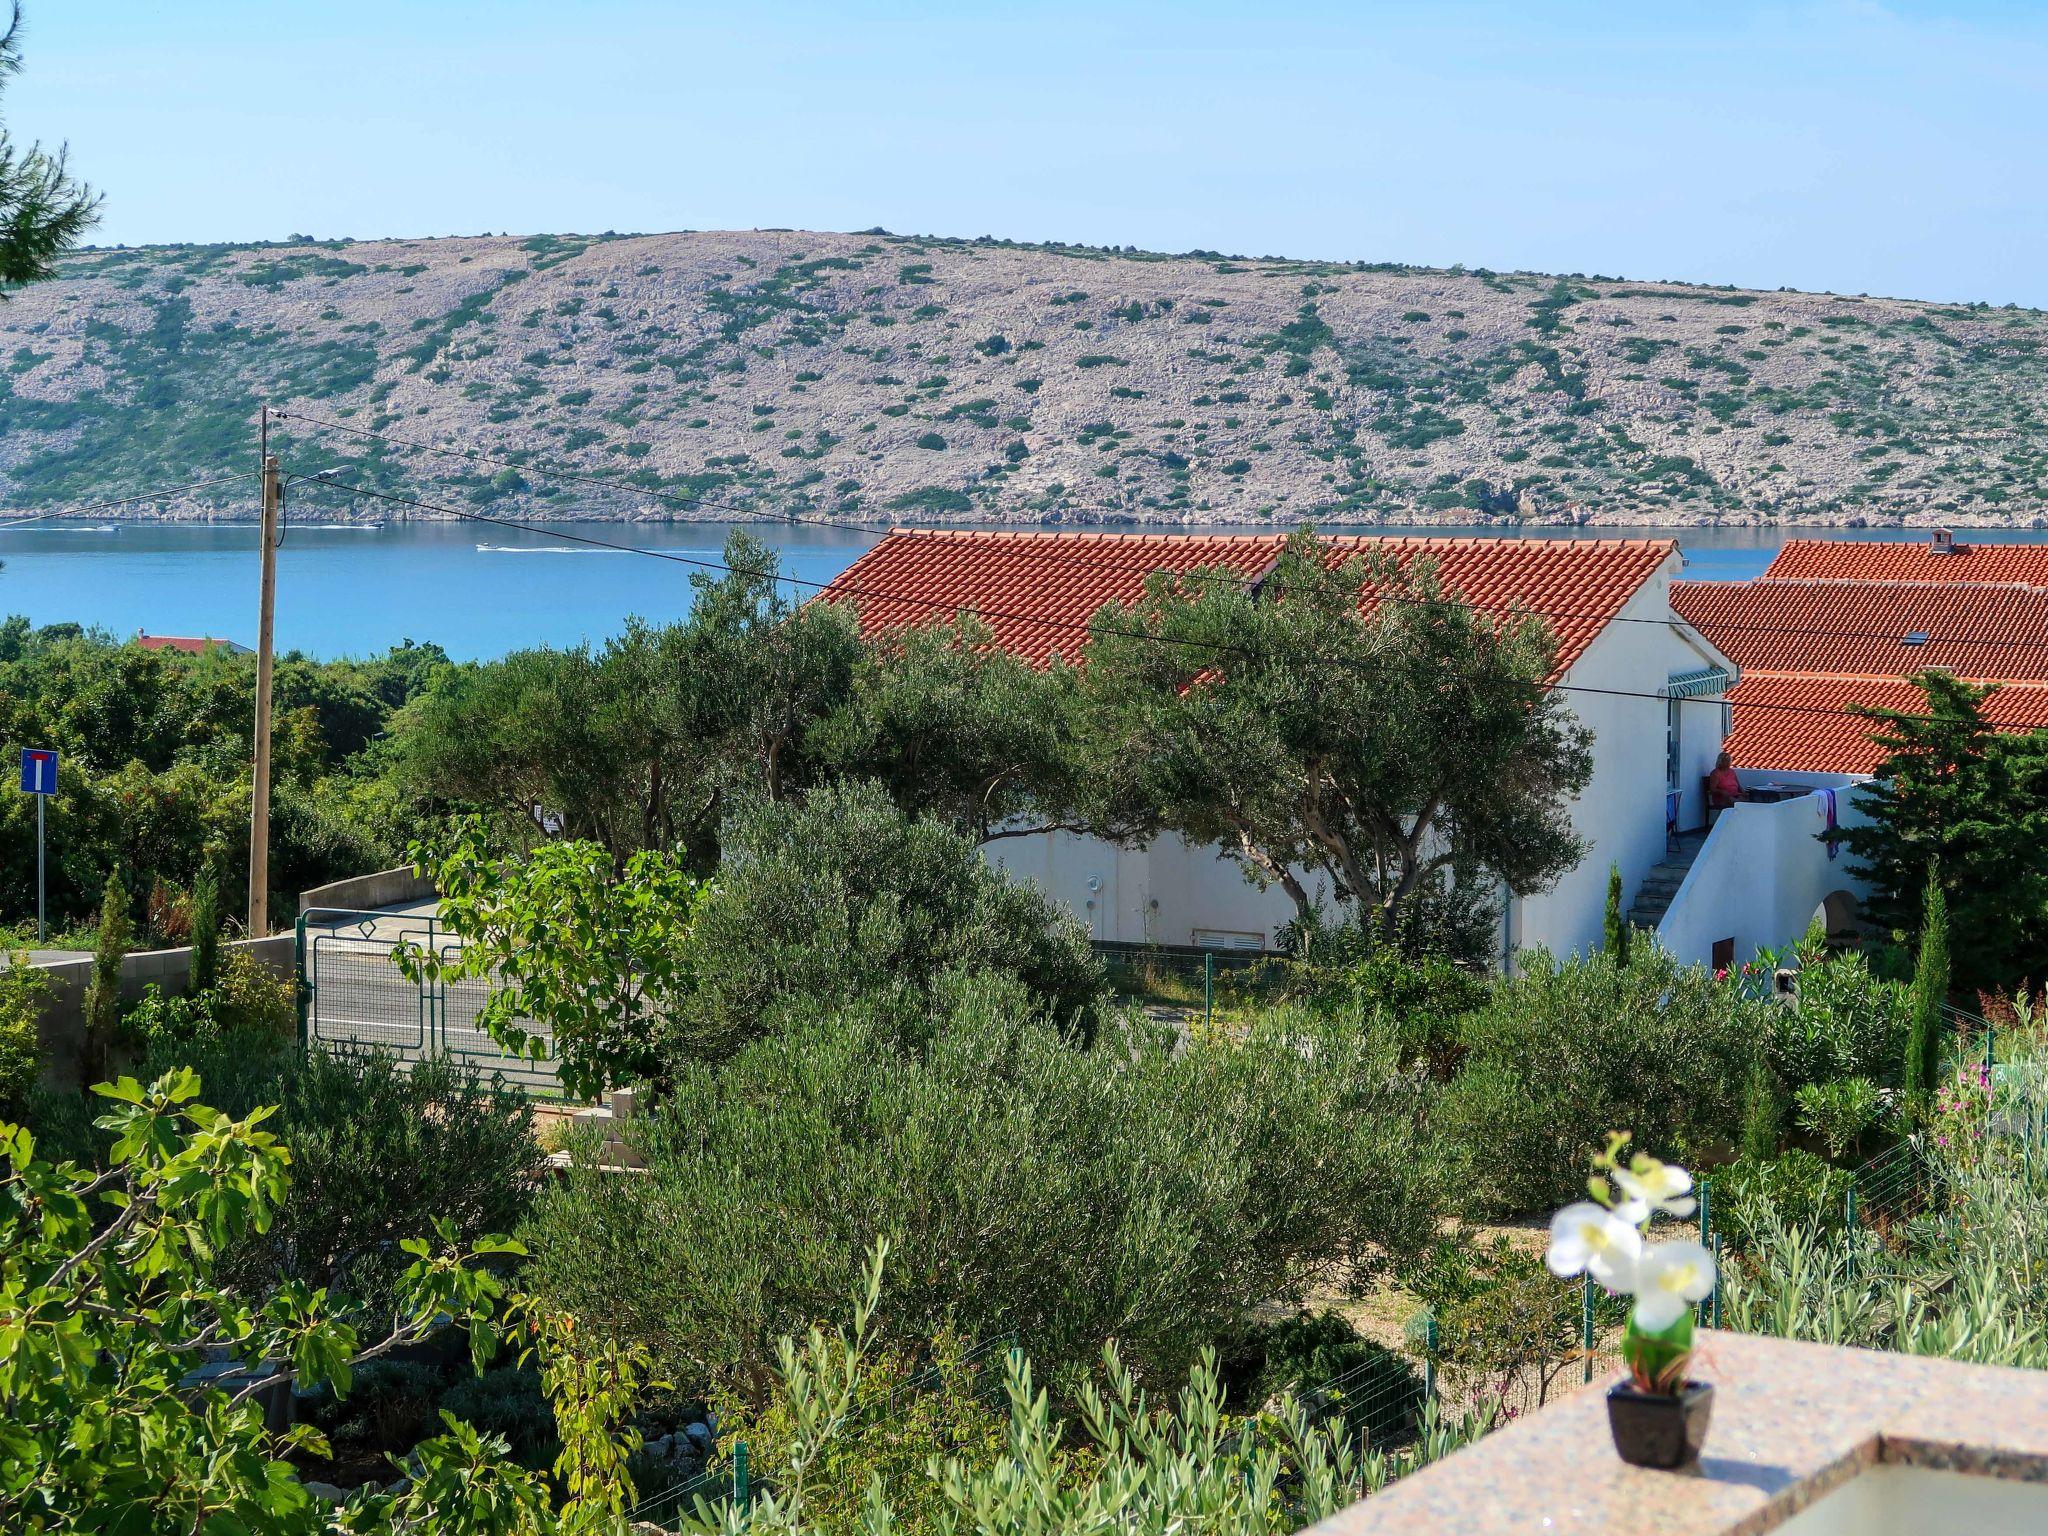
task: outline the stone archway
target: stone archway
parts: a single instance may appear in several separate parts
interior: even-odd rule
[[[1854,894],[1846,890],[1837,890],[1827,895],[1815,910],[1812,921],[1818,921],[1824,929],[1828,946],[1832,950],[1860,948],[1865,930],[1860,902]]]

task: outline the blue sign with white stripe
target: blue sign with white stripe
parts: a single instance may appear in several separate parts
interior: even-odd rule
[[[27,793],[53,797],[57,792],[57,779],[59,756],[57,750],[24,748],[21,754],[21,789]]]

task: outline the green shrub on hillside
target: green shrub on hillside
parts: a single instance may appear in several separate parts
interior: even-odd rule
[[[260,1290],[290,1279],[325,1287],[371,1309],[386,1303],[396,1276],[408,1261],[396,1243],[445,1217],[465,1240],[516,1226],[544,1164],[525,1095],[467,1064],[437,1057],[408,1065],[381,1051],[305,1051],[269,1032],[242,1030],[152,1052],[145,1065],[151,1074],[191,1065],[201,1073],[213,1106],[238,1117],[262,1105],[278,1106],[267,1126],[292,1154],[292,1186],[266,1232],[253,1233],[221,1259],[222,1270],[240,1285]]]
[[[1467,1017],[1463,1038],[1469,1053],[1462,1076],[1448,1091],[1444,1112],[1452,1134],[1474,1157],[1472,1192],[1476,1210],[1505,1215],[1526,1214],[1567,1201],[1580,1191],[1591,1139],[1609,1129],[1629,1129],[1642,1144],[1671,1148],[1682,1159],[1734,1143],[1740,1134],[1750,1061],[1770,1028],[1769,1004],[1748,999],[1700,966],[1681,966],[1653,943],[1637,942],[1625,964],[1605,952],[1559,961],[1540,950],[1523,954],[1518,974],[1497,987],[1488,1005]]]
[[[5,969],[0,971],[0,1117],[17,1118],[24,1114],[40,1072],[39,1030],[42,1011],[51,990],[44,974],[28,965],[26,954],[9,955]]]
[[[1147,1377],[1175,1376],[1211,1341],[1238,1333],[1247,1310],[1354,1267],[1361,1275],[1430,1241],[1440,1203],[1440,1161],[1425,1121],[1426,1094],[1396,1074],[1388,1050],[1353,1027],[1275,1013],[1253,1023],[1243,1039],[1172,1040],[1121,1024],[1086,1049],[1039,1017],[1017,983],[985,978],[941,986],[934,1013],[906,1012],[878,998],[811,1010],[718,1068],[685,1066],[658,1112],[630,1130],[652,1173],[628,1179],[587,1166],[540,1195],[527,1227],[533,1287],[610,1335],[645,1343],[681,1389],[756,1380],[773,1334],[827,1313],[878,1237],[897,1245],[885,1299],[893,1327],[923,1338],[949,1324],[976,1341],[1011,1333],[1046,1370],[1066,1380],[1114,1336]]]

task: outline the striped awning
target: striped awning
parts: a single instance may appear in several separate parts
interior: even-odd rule
[[[1671,698],[1686,698],[1723,695],[1733,687],[1734,679],[1727,670],[1717,667],[1706,668],[1671,674],[1664,689],[1665,696]]]

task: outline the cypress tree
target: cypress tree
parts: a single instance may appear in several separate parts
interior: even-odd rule
[[[2037,973],[2040,955],[2048,948],[2048,866],[2035,853],[2048,833],[2048,733],[2001,734],[1992,722],[2012,718],[1995,691],[1945,674],[1927,672],[1912,679],[1922,698],[1905,710],[1862,710],[1885,757],[1872,783],[1857,791],[1857,803],[1869,819],[1838,834],[1854,862],[1848,872],[1868,879],[1870,890],[1863,909],[1871,924],[1905,952],[1921,927],[1929,861],[1938,862],[1947,883],[1949,984],[1963,991],[2010,988],[2023,976]]]
[[[1945,1031],[1942,1009],[1949,991],[1950,976],[1947,905],[1937,865],[1929,864],[1919,946],[1912,987],[1910,1022],[1902,1083],[1909,1101],[1932,1094],[1941,1072],[1941,1045]]]
[[[110,877],[104,890],[94,955],[84,1000],[84,1033],[82,1053],[83,1085],[88,1086],[104,1079],[110,1048],[120,1024],[120,971],[128,950],[131,929],[126,892],[118,875]]]
[[[209,864],[202,869],[194,885],[191,908],[191,939],[188,994],[194,996],[212,989],[217,982],[220,927],[218,882]]]
[[[1745,1086],[1740,1151],[1745,1158],[1763,1162],[1775,1158],[1781,1150],[1786,1097],[1783,1084],[1760,1050],[1752,1063]]]
[[[1604,947],[1618,965],[1626,966],[1629,956],[1630,931],[1625,919],[1622,906],[1623,883],[1618,864],[1612,864],[1610,868],[1604,919]]]

